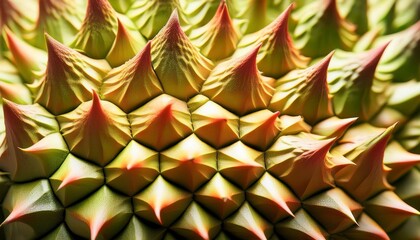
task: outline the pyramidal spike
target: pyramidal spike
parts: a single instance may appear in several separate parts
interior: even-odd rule
[[[303,118],[300,116],[295,116],[284,115],[280,116],[280,121],[281,135],[292,135],[297,134],[303,132],[308,134],[311,130],[311,126],[305,122]]]
[[[169,40],[173,40],[170,42],[173,43],[172,41],[176,41],[176,38],[181,37],[182,37],[183,30],[182,29],[179,22],[178,10],[173,10],[170,17],[169,18],[164,29],[166,30],[160,30],[162,31],[166,31],[168,35],[168,37],[172,37],[173,38]]]
[[[212,101],[208,101],[200,107],[193,112],[192,112],[191,116],[195,134],[213,147],[218,148],[225,146],[237,140],[239,136],[239,121],[238,117]]]
[[[162,94],[155,98],[136,110],[132,112],[128,115],[133,132],[133,138],[143,144],[156,150],[161,150],[174,143],[184,138],[192,132],[192,125],[190,120],[191,118],[188,108],[185,102],[165,94]]]
[[[164,91],[152,67],[151,58],[151,42],[149,41],[143,49],[134,57],[121,66],[110,71],[104,79],[103,87],[101,88],[104,99],[111,101],[118,106],[124,111],[128,113],[148,100],[158,95]],[[137,98],[132,96],[137,95]]]
[[[212,100],[238,115],[242,116],[249,112],[259,109],[265,108],[268,104],[274,91],[273,87],[270,84],[268,78],[262,76],[259,72],[256,64],[258,51],[261,45],[258,45],[257,47],[247,54],[221,63],[213,70],[209,77],[204,83],[201,92]]]
[[[384,152],[388,142],[395,126],[394,124],[378,135],[371,137],[371,140],[368,139],[360,143],[355,142],[356,147],[345,150],[344,156],[355,163],[355,165],[350,165],[343,168],[335,173],[335,178],[337,185],[348,191],[350,195],[360,201],[364,201],[375,194],[383,190],[392,189],[386,178],[389,170],[386,169],[383,164]],[[353,132],[349,132],[344,136],[342,142],[348,141],[352,141],[351,134]],[[340,144],[333,152],[340,152]],[[351,137],[346,137],[347,134]]]
[[[18,219],[22,217],[26,214],[25,213],[26,208],[25,210],[22,206],[16,206],[16,207],[12,209],[12,210],[6,218],[1,222],[0,227],[3,227],[8,224],[20,220]]]
[[[345,192],[338,188],[335,188],[319,194],[304,201],[303,204],[304,208],[317,220],[331,233],[339,233],[347,229],[358,222],[356,220],[363,211],[363,207],[357,202],[348,196]],[[334,220],[331,219],[331,216],[334,216]]]
[[[221,222],[217,219],[205,211],[201,206],[194,202],[192,202],[189,207],[185,210],[184,217],[175,222],[170,228],[175,232],[184,237],[188,239],[200,239],[205,240],[214,239],[219,232],[221,228]]]
[[[214,214],[221,219],[224,219],[228,216],[234,212],[241,206],[245,199],[245,195],[243,191],[227,180],[219,173],[216,173],[209,182],[208,182],[201,188],[194,193],[194,199],[210,210]]]
[[[162,176],[158,176],[150,185],[138,194],[133,197],[134,213],[141,218],[163,226],[169,226],[183,213],[190,203],[192,199],[192,194],[188,192],[176,187],[172,184],[166,181]],[[168,193],[164,195],[160,194],[163,192]]]
[[[92,91],[92,101],[91,106],[86,116],[88,118],[93,120],[93,121],[99,123],[96,125],[92,125],[92,127],[97,127],[99,126],[107,120],[105,111],[104,110],[102,106],[100,101],[101,101],[98,95],[95,91]]]
[[[305,56],[314,57],[324,56],[334,49],[338,49],[351,50],[358,37],[355,32],[355,26],[341,17],[338,11],[336,0],[324,0],[320,1],[315,1],[310,4],[305,5],[299,12],[297,25],[294,31],[295,44]]]
[[[182,186],[187,189],[193,192],[200,186],[207,182],[215,174],[217,170],[216,162],[214,160],[216,157],[216,150],[200,140],[196,135],[192,134],[172,147],[160,153],[160,172],[165,178]]]
[[[240,118],[240,139],[246,143],[260,150],[265,150],[275,139],[280,132],[280,120],[278,117],[281,113],[278,111],[273,113],[273,112],[266,110],[262,110],[257,112],[252,113]]]
[[[90,239],[94,239],[96,240],[99,234],[102,227],[104,227],[105,223],[106,222],[102,219],[100,218],[96,218],[90,223],[89,227],[90,233]]]
[[[163,123],[169,122],[173,116],[172,108],[174,103],[173,102],[169,102],[168,104],[161,109],[159,110],[161,111],[157,112],[156,117],[158,119],[161,121],[161,125],[166,125]]]
[[[94,60],[87,57],[64,45],[55,40],[46,33],[46,38],[48,53],[48,59],[47,68],[42,80],[32,86],[36,89],[35,101],[45,107],[51,112],[56,115],[73,110],[81,103],[89,100],[91,89],[98,90],[101,80],[110,69],[109,65],[103,60]]]
[[[70,230],[76,234],[85,238],[96,239],[111,239],[128,223],[132,215],[130,200],[129,198],[115,193],[106,186],[103,186],[84,201],[79,202],[66,209],[66,223]],[[99,200],[102,204],[96,204]]]
[[[294,8],[295,4],[291,3],[283,12],[283,13],[278,16],[271,24],[264,28],[267,32],[272,32],[277,39],[275,40],[289,40],[290,36],[287,35],[288,31],[288,19],[293,8]]]
[[[102,171],[100,167],[82,160],[69,153],[60,168],[50,177],[50,184],[55,194],[64,206],[69,206],[99,188],[104,182]]]
[[[125,114],[118,107],[111,103],[106,101],[101,101],[94,90],[92,93],[92,101],[82,103],[79,107],[72,111],[63,115],[57,117],[61,127],[61,131],[71,151],[79,156],[103,166],[113,159],[118,152],[130,141],[131,135],[128,121]]]
[[[100,101],[101,101],[98,95],[95,91],[92,91],[92,103],[88,116],[89,118],[93,118],[94,121],[99,123],[98,125],[95,126],[101,125],[100,124],[100,122],[106,120],[106,115]]]
[[[130,196],[133,195],[153,181],[159,175],[159,164],[158,153],[143,146],[132,140],[117,156],[113,161],[104,168],[107,185]]]
[[[272,115],[267,118],[265,122],[264,120],[264,126],[267,127],[271,126],[275,124],[277,120],[280,115],[280,112],[278,111],[274,112],[273,111]]]
[[[61,190],[75,182],[75,181],[80,179],[78,178],[82,176],[68,175],[63,179],[62,180],[60,184],[57,188],[57,192]]]
[[[385,147],[387,146],[386,143],[391,137],[393,132],[394,132],[394,130],[398,124],[398,122],[395,123],[383,131],[383,133],[379,136],[384,138],[382,139],[384,140],[378,141],[379,142],[377,143],[382,142],[381,144],[383,143]],[[375,143],[376,143],[376,141],[372,141]],[[371,142],[370,144],[372,144]]]
[[[190,41],[184,32],[183,32],[179,23],[177,10],[174,10],[166,25],[152,40],[152,60],[154,69],[166,93],[181,99],[185,100],[199,92],[201,85],[208,76],[213,66],[210,60],[201,55],[195,46]]]
[[[257,184],[252,185],[246,192],[246,198],[255,209],[272,222],[278,222],[278,221],[288,217],[295,217],[293,213],[300,208],[300,202],[290,190],[281,182],[268,173],[264,173],[264,175],[258,180]]]
[[[262,44],[258,54],[258,68],[262,73],[263,75],[277,78],[294,69],[299,68],[303,68],[306,66],[309,59],[301,55],[298,49],[293,44],[292,39],[288,31],[288,19],[293,8],[294,4],[290,4],[280,16],[269,25],[257,32],[246,36],[242,38],[238,45],[238,49],[235,53],[235,55],[239,55],[244,52],[248,51],[249,48],[253,48],[255,45]]]
[[[315,85],[319,85],[324,86],[326,85],[327,72],[329,64],[333,55],[334,55],[334,51],[332,51],[325,57],[320,61],[313,66],[309,68],[310,70],[309,78],[305,81],[310,82],[314,82]]]
[[[296,166],[292,169],[297,173],[304,173],[304,169],[313,168],[313,172],[312,179],[319,179],[318,181],[314,181],[310,179],[306,179],[307,183],[307,188],[302,188],[306,184],[297,183],[297,191],[299,192],[299,196],[303,199],[319,190],[326,188],[333,187],[334,185],[332,178],[331,170],[327,163],[327,154],[335,142],[335,138],[320,141],[312,151],[310,151],[310,157],[304,162],[304,158],[299,161],[296,161]],[[293,178],[294,175],[293,172],[282,177],[290,185],[295,185]]]
[[[331,59],[334,52],[332,52],[319,62],[312,66],[306,69],[292,71],[281,78],[276,83],[276,91],[271,100],[269,108],[275,111],[280,111],[284,114],[293,115],[301,115],[308,123],[315,123],[333,115],[331,102],[327,80],[327,70]]]
[[[44,137],[53,133],[58,132],[58,124],[54,117],[43,108],[37,104],[33,105],[18,105],[3,98],[3,106],[5,129],[6,134],[5,139],[5,151],[0,158],[0,167],[10,173],[10,178],[15,181],[26,181],[41,177],[47,177],[57,168],[60,163],[60,150],[56,159],[48,159],[39,158],[36,153],[31,152],[30,149],[43,144],[38,141],[43,141]],[[67,151],[64,146],[62,151]],[[53,143],[47,149],[50,147],[53,148]]]
[[[64,221],[64,209],[56,199],[51,189],[47,180],[43,179],[21,184],[13,184],[6,195],[2,204],[2,206],[6,219],[1,223],[0,227],[7,229],[13,228],[17,232],[18,236],[24,239],[37,239],[49,232],[59,224]]]
[[[32,46],[20,39],[11,31],[7,28],[4,28],[5,40],[8,47],[13,57],[13,61],[16,67],[26,83],[32,83],[40,77],[41,72],[44,68],[47,61],[47,57],[45,52]]]
[[[258,44],[257,46],[237,61],[238,62],[236,67],[235,67],[233,71],[236,74],[251,75],[256,75],[258,74],[258,70],[256,62],[257,62],[257,55],[262,44]]]
[[[331,168],[332,171],[331,172],[333,176],[335,175],[337,171],[338,171],[346,166],[351,165],[355,165],[355,163],[340,154],[336,154],[328,153],[326,159],[328,168]]]
[[[216,61],[225,58],[229,56],[235,51],[237,42],[239,41],[240,34],[237,30],[233,24],[231,17],[230,19],[228,8],[225,0],[222,0],[213,18],[205,25],[199,28],[192,30],[189,36],[193,44],[198,47],[205,56],[211,60]]]
[[[244,203],[239,210],[226,219],[225,219],[223,223],[225,230],[233,235],[237,239],[260,239],[264,240],[269,239],[273,232],[273,228],[271,224],[257,213],[250,205],[248,202],[244,202]]]
[[[381,58],[384,52],[389,44],[389,42],[378,47],[363,53],[356,57],[359,66],[356,71],[359,73],[357,78],[353,79],[355,86],[359,86],[359,88],[365,88],[370,90],[372,87],[374,81],[374,77],[376,69]],[[352,60],[355,61],[355,59]]]
[[[228,7],[226,1],[227,0],[221,0],[219,6],[217,10],[214,18],[218,19],[220,23],[225,24],[229,23],[230,26],[231,24],[230,22],[232,21],[230,16],[229,14]]]
[[[141,35],[141,34],[136,31],[129,30],[123,23],[121,19],[118,19],[118,29],[115,40],[114,40],[113,44],[106,57],[107,60],[113,68],[121,65],[134,56],[135,56],[138,51],[146,44],[146,40]]]
[[[29,105],[20,105],[5,99],[3,99],[3,108],[6,132],[10,130],[10,133],[6,135],[18,139],[23,138],[16,147],[28,147],[38,141],[43,137],[53,132],[57,131],[58,126],[56,120],[55,122],[54,117],[50,114],[43,108],[37,104]]]
[[[80,29],[71,45],[72,47],[81,51],[91,58],[102,59],[106,57],[112,46],[116,35],[118,26],[116,14],[108,0],[88,0],[86,14],[85,18]]]
[[[38,133],[32,125],[31,127],[31,118],[27,119],[23,113],[25,113],[25,107],[14,103],[8,100],[3,99],[3,110],[5,126],[6,136],[7,141],[10,148],[18,147],[28,147],[39,140],[41,136],[33,137],[35,136],[27,133],[31,132]]]
[[[374,81],[376,68],[381,57],[388,45],[387,43],[379,47],[366,52],[359,53],[343,52],[337,52],[331,62],[329,69],[329,82],[330,90],[333,96],[332,100],[334,111],[339,117],[344,118],[359,116],[360,120],[365,121],[369,119],[378,112],[388,99],[386,91],[386,86],[382,86]],[[349,74],[356,72],[359,74]]]
[[[219,150],[218,153],[218,169],[222,176],[231,181],[235,183],[243,189],[247,188],[260,178],[265,171],[264,162],[264,154],[247,146],[239,141],[235,143]]]
[[[319,140],[309,135],[302,135],[304,134],[296,136],[282,136],[267,150],[266,155],[267,171],[286,183],[291,186],[295,193],[302,199],[306,198],[317,192],[334,186],[332,172],[327,163],[327,153],[336,140],[334,139]],[[289,154],[284,154],[287,148]],[[312,169],[309,175],[307,169]],[[278,154],[279,150],[283,154]]]
[[[62,163],[69,152],[66,144],[61,134],[55,132],[47,135],[43,138],[29,147],[25,148],[19,148],[26,159],[31,159],[32,163],[32,168],[29,170],[32,172],[32,176],[38,175],[39,176],[48,176],[54,172]]]

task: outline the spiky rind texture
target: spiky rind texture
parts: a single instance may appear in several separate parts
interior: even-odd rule
[[[418,1],[338,0],[295,1],[251,0],[129,0],[125,1],[109,0],[29,0],[22,4],[15,0],[0,0],[0,92],[2,99],[0,138],[0,239],[350,239],[420,239],[420,77],[420,18]]]

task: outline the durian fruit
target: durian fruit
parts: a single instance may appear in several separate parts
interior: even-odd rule
[[[420,6],[418,0],[298,0],[294,3],[285,0],[0,0],[0,92],[1,96],[0,153],[0,239],[336,239],[420,239]]]

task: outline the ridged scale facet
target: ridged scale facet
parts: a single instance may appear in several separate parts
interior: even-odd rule
[[[109,0],[30,0],[21,5],[15,0],[0,0],[0,92],[2,99],[0,138],[0,239],[380,239],[420,239],[420,212],[420,18],[418,1],[338,0],[295,1],[253,0],[129,0],[125,1]]]

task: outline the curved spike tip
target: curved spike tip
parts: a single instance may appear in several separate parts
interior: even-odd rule
[[[380,46],[371,50],[366,53],[367,58],[364,58],[364,62],[363,65],[366,70],[370,69],[371,72],[372,70],[372,74],[374,73],[377,66],[383,54],[390,43],[392,41],[388,41]]]
[[[308,81],[315,81],[315,83],[320,83],[318,84],[326,85],[327,81],[327,75],[329,64],[335,52],[336,51],[331,51],[329,54],[320,61],[314,65],[312,67],[312,71],[310,75],[311,76],[306,79]]]
[[[179,31],[182,31],[181,26],[179,21],[178,10],[176,9],[174,9],[171,14],[166,24],[166,27],[164,28],[177,30]]]
[[[236,63],[233,74],[238,74],[241,76],[254,76],[258,74],[259,74],[257,64],[257,59],[258,53],[263,43],[259,43],[256,47],[246,54],[241,57]],[[249,80],[254,79],[256,80],[258,78],[246,77],[244,78]]]

